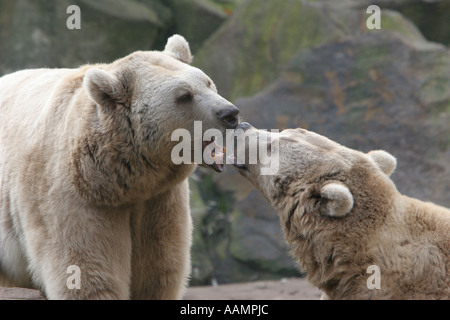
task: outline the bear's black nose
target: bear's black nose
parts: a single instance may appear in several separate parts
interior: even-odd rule
[[[239,120],[238,115],[240,110],[233,105],[229,106],[224,108],[217,112],[217,116],[221,122],[223,122],[227,127],[235,129],[238,124]]]

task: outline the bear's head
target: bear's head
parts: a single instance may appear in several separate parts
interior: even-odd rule
[[[318,134],[302,129],[289,129],[276,133],[256,129],[248,123],[242,123],[236,128],[235,153],[231,159],[241,175],[245,177],[261,192],[277,211],[287,239],[310,238],[310,232],[331,228],[337,232],[341,232],[356,225],[360,226],[368,221],[372,223],[386,215],[392,206],[392,198],[396,191],[394,184],[389,177],[396,167],[396,158],[382,150],[372,151],[367,154],[347,148]],[[259,142],[258,150],[251,145],[251,140]],[[257,153],[252,163],[252,152]],[[243,161],[239,161],[239,152],[242,156]],[[272,170],[262,171],[270,166]]]
[[[218,129],[222,133],[237,126],[239,109],[219,95],[213,81],[201,70],[190,65],[193,59],[188,43],[181,35],[174,35],[168,39],[164,51],[138,51],[109,65],[92,66],[86,70],[83,81],[83,87],[88,96],[96,105],[101,122],[117,129],[114,135],[123,135],[121,143],[135,146],[148,163],[155,167],[162,163],[171,163],[171,150],[179,142],[173,141],[172,134],[178,129],[190,135],[191,143],[197,143],[203,149],[214,141],[203,142],[203,132],[212,128]],[[209,166],[218,171],[223,171],[223,165],[214,162]],[[200,131],[196,129],[194,124],[200,125]],[[192,154],[192,162],[203,162],[194,159]]]

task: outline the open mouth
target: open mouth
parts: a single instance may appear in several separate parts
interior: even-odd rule
[[[213,136],[210,141],[202,141],[203,160],[205,164],[213,169],[217,172],[223,172],[224,170],[225,159],[224,158],[226,150],[224,146],[220,146],[215,140],[215,137]],[[206,157],[211,157],[207,160]],[[205,152],[206,149],[206,154]]]

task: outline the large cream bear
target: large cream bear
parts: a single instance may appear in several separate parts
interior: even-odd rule
[[[237,142],[236,154],[252,151],[250,142],[238,144],[246,136],[271,143],[266,146],[269,152],[262,152],[259,160],[251,164],[250,157],[232,157],[240,174],[249,179],[262,193],[277,211],[286,240],[290,247],[292,255],[297,261],[311,283],[320,288],[330,299],[450,299],[450,210],[433,204],[419,201],[400,194],[389,176],[396,167],[396,159],[386,152],[380,150],[364,153],[344,147],[320,135],[301,129],[291,129],[276,133],[257,130],[248,123],[242,123],[236,131]],[[273,172],[260,173],[262,168],[272,168]]]
[[[182,36],[176,35],[169,39],[164,51],[136,52],[111,64],[88,65],[75,69],[41,69],[20,71],[0,78],[0,286],[16,286],[41,288],[48,299],[177,299],[183,295],[190,270],[191,223],[187,177],[195,169],[195,164],[174,165],[170,151],[177,142],[171,139],[174,129],[182,128],[192,132],[195,120],[202,121],[203,130],[216,127],[223,132],[236,126],[238,109],[219,95],[211,79],[200,70],[189,65],[192,59],[188,43]],[[219,172],[224,168],[214,162],[211,166]]]

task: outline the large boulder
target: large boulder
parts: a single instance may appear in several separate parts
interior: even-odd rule
[[[91,1],[47,0],[4,0],[0,4],[0,75],[21,69],[43,67],[74,67],[89,62],[101,62],[112,61],[135,50],[142,49],[149,49],[161,40],[158,32],[167,22],[168,12],[163,10],[160,12],[156,9],[134,1],[110,0]],[[81,29],[68,30],[66,22],[70,15],[66,11],[70,5],[79,5],[81,12]]]
[[[228,17],[224,10],[211,1],[203,0],[171,0],[167,1],[162,1],[170,8],[173,17],[171,29],[176,30],[176,32],[184,35],[189,42],[192,51],[195,54],[198,49],[202,46],[204,42]],[[149,0],[145,0],[143,1],[150,2]]]
[[[446,0],[344,0],[351,2],[351,6],[358,8],[366,8],[370,5],[376,4],[381,8],[394,10],[399,12],[412,21],[415,25],[423,34],[428,41],[439,42],[448,45],[450,44],[450,28],[448,22],[450,18],[450,1]],[[334,1],[332,0],[321,0],[324,1]]]
[[[226,21],[214,35],[210,37],[196,55],[195,64],[199,66],[214,79],[222,95],[232,100],[257,93],[276,79],[289,61],[301,50],[311,48],[328,41],[372,32],[366,28],[366,20],[368,16],[365,9],[355,8],[348,6],[337,1],[312,2],[296,0],[285,0],[281,1],[273,0],[264,1],[256,0],[248,0]],[[411,40],[423,38],[416,27],[396,12],[387,10],[382,15],[383,29],[402,34],[406,38]]]
[[[183,34],[190,42],[193,53],[228,17],[218,6],[206,0],[172,0],[168,1],[158,0],[31,0],[2,0],[0,4],[0,76],[19,69],[43,67],[76,67],[85,63],[110,62],[137,50],[162,49],[167,38],[174,33]],[[66,22],[73,12],[67,13],[67,8],[71,5],[77,5],[81,12],[81,29],[67,29]]]

